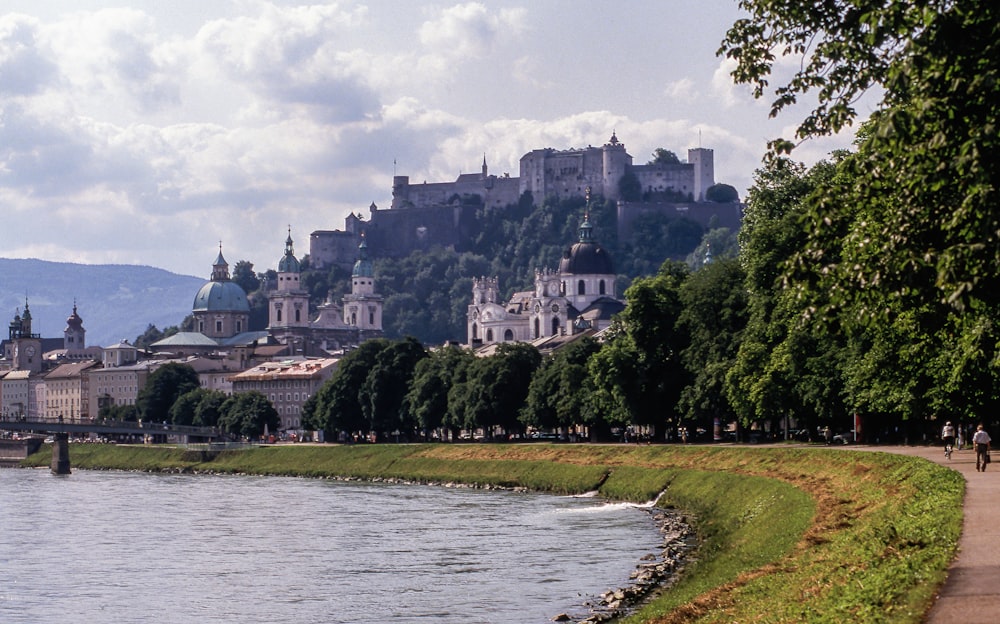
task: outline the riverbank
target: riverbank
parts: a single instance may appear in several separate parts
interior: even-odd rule
[[[283,446],[214,454],[155,447],[71,446],[73,468],[236,473],[317,477],[396,478],[420,482],[448,482],[516,487],[555,493],[578,493],[596,490],[606,499],[645,502],[666,491],[659,504],[674,507],[696,518],[699,554],[680,580],[624,622],[724,622],[758,620],[765,613],[767,621],[919,622],[929,607],[954,553],[961,526],[961,503],[964,485],[960,475],[919,458],[862,452],[843,453],[813,448],[675,447],[603,445],[456,445]],[[44,467],[49,458],[37,455],[27,461]]]

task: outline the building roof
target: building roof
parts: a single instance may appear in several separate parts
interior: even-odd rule
[[[579,241],[565,251],[559,265],[559,273],[565,275],[575,275],[594,274],[611,275],[615,273],[613,263],[609,253],[594,240],[592,234],[592,227],[589,221],[589,217],[585,217],[584,221],[581,225],[579,231]]]
[[[278,273],[300,273],[300,263],[294,255],[293,244],[289,228],[289,233],[285,245],[285,251],[283,257],[278,261]]]
[[[290,360],[279,362],[266,362],[231,377],[232,382],[257,381],[267,381],[285,379],[315,379],[331,374],[333,369],[339,363],[339,358],[326,358],[322,359]]]
[[[245,291],[237,283],[230,281],[213,281],[205,283],[199,290],[195,297],[192,310],[196,312],[242,312],[249,313],[250,308]]]
[[[86,361],[66,363],[58,366],[44,376],[47,379],[67,378],[80,377],[84,371],[97,365],[97,362],[91,360]]]

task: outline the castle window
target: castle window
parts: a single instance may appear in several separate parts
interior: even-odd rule
[[[239,320],[237,320],[236,323],[236,332],[239,333],[242,331],[242,322]]]
[[[282,320],[282,311],[280,307],[276,309],[276,321],[280,323]]]
[[[604,280],[600,280],[599,285],[599,294],[602,295],[606,294],[606,289],[605,282]]]
[[[296,323],[300,322],[301,312],[300,310],[296,309],[295,312],[295,321]]]
[[[554,317],[552,320],[552,334],[550,335],[556,336],[559,332],[560,322],[558,317]]]
[[[472,328],[472,340],[478,340],[478,325],[475,323],[473,323]]]
[[[506,329],[504,335],[504,341],[507,342],[513,341],[514,337],[513,338],[513,333],[511,329]]]
[[[487,343],[493,342],[494,338],[493,337],[493,333],[492,329],[487,329],[486,338]]]
[[[533,338],[535,339],[539,338],[540,326],[540,322],[537,316],[534,320],[533,334]]]
[[[215,330],[216,332],[221,333],[222,331],[223,324],[222,320],[218,320],[216,321]]]
[[[578,285],[578,295],[582,295],[586,294],[585,290],[585,283],[583,280],[579,280]]]

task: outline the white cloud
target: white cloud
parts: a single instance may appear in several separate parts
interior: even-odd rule
[[[694,81],[687,76],[682,79],[668,83],[664,89],[664,95],[671,99],[684,100],[695,97],[697,93]]]
[[[433,18],[422,24],[419,30],[419,41],[430,51],[444,57],[453,58],[461,58],[468,57],[481,58],[492,52],[499,40],[519,33],[523,30],[526,13],[525,9],[506,9],[491,13],[483,3],[470,2],[445,9]]]

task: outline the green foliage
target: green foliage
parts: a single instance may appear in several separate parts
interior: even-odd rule
[[[200,387],[198,376],[194,369],[189,365],[172,362],[168,362],[159,367],[148,376],[145,386],[138,392],[137,405],[140,419],[149,422],[166,422],[171,419],[170,410],[177,398],[184,394]]]
[[[218,426],[226,432],[252,439],[257,439],[263,434],[266,428],[271,432],[276,432],[280,426],[280,420],[277,412],[273,405],[262,393],[255,391],[251,391],[232,395],[222,403],[219,409],[219,415]]]
[[[713,419],[718,418],[724,423],[735,419],[735,413],[725,395],[725,379],[735,360],[748,319],[748,300],[745,285],[745,273],[735,259],[724,259],[714,261],[686,279],[679,289],[683,309],[678,318],[678,326],[690,339],[689,345],[681,352],[681,360],[692,381],[682,390],[679,402],[679,410],[687,420],[698,421],[707,430]]]
[[[260,280],[253,269],[253,263],[246,260],[241,260],[236,262],[232,274],[232,281],[239,285],[247,294],[252,293],[260,288],[261,284]]]
[[[360,389],[359,396],[367,430],[385,434],[396,431],[411,432],[415,429],[417,424],[414,416],[406,410],[405,397],[417,363],[428,356],[421,344],[414,339],[408,338],[390,343],[386,348],[380,350]]]
[[[358,348],[345,355],[339,362],[337,368],[331,377],[309,400],[303,408],[303,422],[305,427],[315,430],[324,431],[328,440],[336,440],[340,432],[368,431],[364,411],[365,400],[362,396],[361,391],[370,370],[374,368],[379,354],[391,345],[389,340],[377,339],[363,342]]]
[[[649,165],[657,164],[666,165],[675,165],[681,162],[678,156],[672,151],[661,147],[655,149],[653,153],[653,159],[648,162]]]
[[[197,388],[179,396],[169,410],[171,421],[175,424],[208,427],[213,427],[217,425],[221,414],[221,407],[228,397],[221,391]]]
[[[449,394],[449,405],[454,411],[449,420],[451,425],[466,429],[484,428],[490,435],[498,430],[507,433],[523,433],[524,425],[518,418],[527,396],[532,378],[542,359],[537,349],[530,344],[520,343],[505,343],[500,345],[493,356],[474,359],[467,368],[465,379],[455,384]]]
[[[451,410],[449,395],[454,386],[464,380],[465,372],[475,359],[471,351],[455,346],[447,346],[431,351],[428,357],[418,360],[414,368],[412,381],[405,399],[405,410],[415,421],[417,427],[426,431],[445,427]],[[457,435],[459,427],[452,427]]]
[[[642,186],[636,175],[631,171],[627,171],[618,181],[618,189],[619,195],[623,201],[630,202],[640,201],[642,197]]]
[[[688,275],[686,266],[679,263],[666,262],[655,277],[637,279],[625,293],[627,304],[625,310],[614,319],[610,336],[600,351],[589,360],[589,369],[594,385],[592,399],[596,408],[609,424],[663,425],[674,420],[674,409],[689,376],[680,361],[680,354],[687,345],[688,339],[677,323],[682,310],[680,287]]]
[[[520,419],[525,426],[541,429],[568,428],[578,424],[594,424],[599,420],[591,402],[592,384],[588,371],[588,363],[591,357],[600,350],[600,345],[592,339],[584,338],[573,342],[543,359],[538,369],[532,377],[524,406],[521,410]]]
[[[705,191],[705,197],[707,201],[722,203],[734,203],[739,201],[738,191],[731,185],[718,183],[711,186]]]

